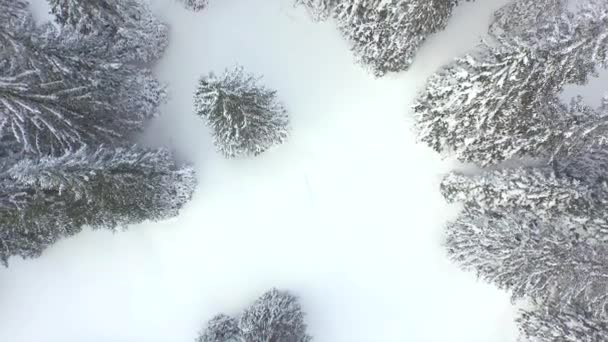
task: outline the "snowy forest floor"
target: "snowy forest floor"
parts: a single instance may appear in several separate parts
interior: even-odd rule
[[[0,269],[0,341],[23,342],[191,342],[207,320],[219,312],[236,313],[271,286],[288,289],[299,296],[316,342],[503,342],[516,340],[509,295],[477,281],[473,275],[462,272],[449,262],[441,245],[444,224],[459,209],[445,204],[438,191],[439,180],[453,165],[415,141],[408,107],[429,75],[446,62],[472,48],[487,29],[491,13],[507,0],[466,3],[458,8],[447,29],[425,43],[410,71],[375,79],[353,62],[352,55],[332,23],[313,23],[302,8],[294,8],[291,0],[214,0],[202,13],[189,13],[171,0],[151,0],[156,11],[171,25],[171,45],[157,69],[158,76],[168,84],[171,97],[161,118],[153,122],[143,138],[146,144],[172,146],[182,158],[195,163],[200,183],[194,199],[178,218],[167,222],[138,225],[125,232],[89,231],[56,244],[37,260],[12,260],[10,268]],[[264,75],[263,83],[277,90],[290,112],[293,130],[289,142],[254,159],[227,161],[214,152],[205,123],[192,113],[192,96],[198,77],[211,71],[218,73],[238,62],[249,71]]]

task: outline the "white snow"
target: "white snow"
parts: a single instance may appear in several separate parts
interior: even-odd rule
[[[474,46],[488,25],[491,12],[507,0],[488,0],[460,6],[446,31],[432,38],[420,51],[410,71],[376,80],[352,62],[353,57],[332,23],[314,23],[307,18],[303,9],[293,9],[291,0],[212,0],[209,8],[199,13],[189,13],[172,0],[152,0],[156,9],[172,26],[172,44],[158,70],[158,76],[169,83],[172,99],[165,107],[164,116],[152,124],[145,138],[146,143],[172,145],[182,158],[195,162],[201,183],[194,199],[178,218],[167,222],[134,226],[128,232],[88,231],[54,246],[37,260],[11,260],[9,268],[0,270],[0,341],[23,342],[191,342],[205,322],[218,312],[237,313],[272,285],[292,291],[300,297],[316,342],[503,342],[516,340],[509,295],[477,281],[473,275],[462,272],[448,261],[441,246],[443,225],[458,210],[443,203],[437,184],[452,165],[415,141],[408,109],[417,91],[436,68]],[[226,161],[213,151],[211,139],[203,121],[192,113],[192,96],[198,77],[211,71],[218,73],[238,62],[251,72],[265,75],[264,83],[278,91],[291,113],[293,131],[289,142],[254,159]]]

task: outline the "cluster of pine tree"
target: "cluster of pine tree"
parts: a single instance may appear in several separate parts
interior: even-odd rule
[[[287,292],[272,289],[265,293],[241,314],[237,318],[223,314],[218,315],[212,318],[196,340],[196,342],[271,342],[309,342],[313,339],[305,332],[307,327],[304,321],[304,314],[296,297]]]
[[[160,56],[167,44],[167,27],[156,19],[144,3],[134,0],[48,0],[58,25],[39,25],[34,21],[25,0],[0,0],[0,261],[7,266],[10,256],[37,257],[50,245],[60,239],[77,233],[85,226],[110,229],[147,220],[158,220],[173,216],[191,197],[195,184],[193,169],[177,165],[166,150],[142,149],[134,146],[135,139],[147,120],[158,115],[158,109],[165,97],[165,89],[153,76],[149,68]]]
[[[527,298],[529,305],[518,318],[522,342],[608,341],[608,213],[608,151],[606,144],[608,121],[608,99],[603,99],[601,107],[595,108],[583,104],[580,96],[564,103],[561,93],[566,84],[583,85],[602,68],[608,67],[608,2],[601,0],[585,0],[573,4],[566,0],[517,0],[497,12],[490,28],[490,38],[481,44],[478,49],[446,66],[431,78],[414,106],[420,139],[438,152],[453,154],[458,160],[487,168],[478,173],[451,173],[442,181],[441,190],[447,201],[464,203],[464,210],[457,219],[448,225],[446,244],[449,256],[464,269],[474,271],[481,278],[511,292],[514,300]]]
[[[374,75],[382,76],[388,72],[394,72],[408,69],[422,43],[431,35],[445,28],[453,10],[461,0],[314,0],[296,0],[296,4],[304,5],[315,20],[335,19],[341,33],[350,44],[357,61],[369,68]]]

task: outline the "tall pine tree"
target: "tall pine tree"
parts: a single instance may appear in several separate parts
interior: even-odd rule
[[[488,171],[479,176],[449,175],[442,184],[442,191],[448,200],[465,202],[465,210],[455,221],[449,224],[446,243],[450,257],[465,269],[473,270],[482,278],[502,288],[511,290],[514,298],[531,297],[541,303],[564,307],[574,300],[580,304],[584,310],[598,316],[606,313],[608,298],[605,294],[608,289],[608,216],[605,211],[608,200],[608,185],[606,175],[608,164],[608,154],[602,148],[571,159],[557,162],[550,166],[530,167]]]
[[[196,182],[191,168],[177,166],[165,150],[141,150],[134,148],[113,149],[99,148],[95,149],[82,149],[56,157],[52,156],[36,158],[5,158],[0,160],[0,261],[6,265],[10,256],[19,256],[26,258],[37,257],[49,246],[60,239],[80,232],[84,226],[112,229],[149,220],[156,221],[177,215],[181,207],[190,199]]]
[[[604,110],[580,113],[581,107],[575,104],[568,106],[560,103],[558,96],[565,84],[584,84],[590,75],[594,75],[598,67],[605,67],[608,60],[608,3],[603,2],[594,7],[583,7],[576,13],[564,12],[558,18],[550,17],[535,18],[534,34],[508,35],[497,35],[493,43],[485,43],[474,53],[458,59],[430,78],[426,87],[417,100],[414,107],[420,139],[439,152],[453,152],[460,161],[473,162],[483,166],[495,164],[507,159],[526,156],[539,157],[551,156],[561,141],[562,132],[574,131],[583,132],[577,127],[604,126],[606,114]]]
[[[377,76],[381,76],[389,72],[394,72],[408,69],[422,43],[431,35],[445,28],[454,8],[460,0],[341,0],[298,0],[297,3],[305,5],[316,20],[320,20],[330,17],[335,18],[339,28],[346,40],[351,44],[356,60],[367,67]]]
[[[149,70],[127,62],[129,58],[120,53],[121,48],[114,48],[101,53],[102,45],[97,45],[100,50],[93,51],[88,47],[96,44],[73,31],[59,31],[51,25],[36,27],[30,14],[17,3],[11,4],[4,0],[0,0],[15,20],[0,23],[0,37],[4,37],[7,44],[0,48],[0,155],[15,153],[57,154],[86,145],[104,144],[109,145],[121,144],[142,129],[145,120],[157,115],[159,106],[164,98],[164,90]]]

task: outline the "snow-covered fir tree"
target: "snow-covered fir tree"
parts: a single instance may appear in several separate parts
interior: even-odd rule
[[[366,66],[377,76],[381,76],[388,72],[400,71],[405,70],[410,66],[417,51],[424,41],[432,34],[444,29],[454,8],[460,0],[344,0],[340,1],[324,0],[299,0],[296,2],[306,6],[313,17],[318,20],[326,18],[330,16],[336,19],[339,28],[345,38],[351,45],[357,61]]]
[[[564,13],[557,18],[550,16],[534,17],[534,34],[510,35],[497,35],[492,42],[485,43],[475,52],[458,59],[430,78],[426,87],[417,100],[414,107],[420,139],[439,152],[453,152],[459,160],[484,165],[496,164],[506,159],[525,156],[544,157],[552,154],[562,140],[563,132],[591,124],[580,120],[594,118],[581,115],[559,101],[558,96],[565,84],[584,84],[590,75],[595,74],[598,67],[606,67],[608,59],[608,2],[594,2],[593,6],[583,6],[575,13]],[[598,123],[603,124],[603,119],[599,119]]]
[[[60,154],[64,151],[86,145],[121,143],[142,128],[144,120],[158,115],[158,108],[164,98],[164,89],[148,70],[128,61],[134,61],[137,51],[116,47],[104,50],[105,54],[101,54],[102,44],[91,41],[73,31],[59,31],[51,25],[36,27],[30,14],[23,10],[19,2],[12,3],[8,0],[0,0],[14,20],[0,23],[0,37],[9,43],[0,48],[0,155],[16,153]],[[111,42],[106,41],[104,46],[110,46]],[[124,50],[128,57],[118,52]],[[96,45],[98,50],[88,48]]]
[[[545,305],[549,304],[564,307],[573,301],[580,302],[585,310],[597,316],[605,315],[608,303],[608,247],[604,241],[600,241],[587,234],[580,234],[564,229],[560,218],[549,219],[535,215],[533,211],[514,208],[507,212],[497,212],[486,210],[473,206],[467,206],[462,214],[453,222],[448,225],[446,244],[450,258],[464,269],[476,272],[479,277],[503,289],[511,291],[514,300],[527,296]]]
[[[52,12],[55,16],[57,22],[63,25],[69,25],[74,27],[85,34],[103,30],[110,31],[114,31],[121,27],[127,26],[132,18],[133,13],[130,9],[139,7],[138,0],[89,0],[85,1],[79,0],[48,0]]]
[[[530,44],[534,41],[542,42],[543,29],[551,30],[555,28],[555,23],[561,20],[561,16],[568,14],[568,0],[513,0],[494,13],[494,17],[489,30],[494,36],[507,35],[513,37],[517,37],[526,41]]]
[[[203,10],[208,4],[208,0],[179,0],[186,8],[196,12]]]
[[[306,333],[306,325],[304,321],[304,314],[296,297],[287,292],[273,289],[264,294],[257,300],[237,318],[221,314],[211,319],[196,341],[201,342],[266,342],[270,341],[293,342],[308,342],[313,339]]]
[[[88,59],[94,56],[99,59],[148,64],[155,61],[161,56],[168,44],[168,27],[155,17],[147,4],[138,0],[96,0],[92,1],[70,0],[49,0],[58,21],[66,25],[61,30],[61,39],[72,44],[67,48],[84,51]],[[87,32],[86,37],[76,34],[83,31]]]
[[[441,190],[445,198],[450,202],[462,202],[470,206],[475,206],[485,210],[507,214],[514,210],[527,210],[544,219],[550,220],[559,219],[562,225],[561,229],[581,234],[584,232],[604,241],[608,241],[608,215],[605,210],[608,205],[608,184],[606,176],[608,172],[608,153],[601,149],[597,149],[572,159],[560,161],[547,166],[513,168],[487,171],[477,175],[468,175],[457,173],[452,173],[445,177],[441,185]]]
[[[256,156],[271,147],[282,143],[287,139],[289,130],[289,122],[287,111],[277,98],[276,91],[268,89],[258,83],[260,78],[246,72],[242,67],[238,66],[218,77],[212,73],[200,79],[194,100],[196,113],[204,119],[212,131],[215,145],[218,151],[227,157]]]
[[[326,20],[332,14],[333,10],[336,6],[342,0],[295,0],[295,6],[301,5],[305,7],[308,11],[311,17],[316,21]]]
[[[600,342],[608,340],[608,325],[605,319],[596,317],[587,312],[578,303],[572,303],[563,307],[547,306],[541,306],[531,310],[523,311],[518,318],[517,321],[521,335],[521,342]]]
[[[36,158],[5,158],[0,160],[0,261],[6,265],[10,256],[19,256],[26,258],[37,257],[49,246],[60,239],[80,232],[84,226],[112,229],[148,220],[156,221],[175,216],[183,205],[191,198],[196,182],[192,168],[178,166],[166,150],[142,150],[134,148],[123,148],[113,149],[99,148],[95,149],[83,149],[56,157],[51,156]]]

